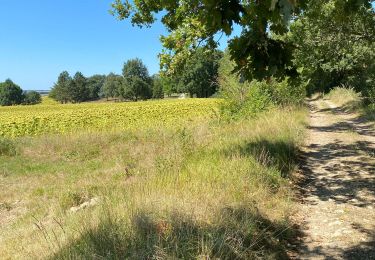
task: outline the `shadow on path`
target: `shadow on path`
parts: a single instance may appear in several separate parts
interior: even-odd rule
[[[375,205],[375,162],[368,157],[367,151],[374,153],[369,147],[370,143],[363,141],[359,141],[349,145],[343,143],[337,140],[325,145],[312,144],[308,146],[308,151],[303,154],[306,163],[301,167],[305,175],[305,186],[309,185],[311,195],[317,196],[321,200],[325,201],[331,199],[338,203],[350,203],[356,206],[364,206]],[[372,195],[372,199],[364,199],[360,197],[359,192],[365,190]],[[315,175],[312,169],[317,169],[332,173],[328,176],[320,175]]]
[[[301,154],[301,167],[304,177],[300,185],[303,198],[305,221],[303,225],[304,235],[303,242],[300,248],[301,256],[297,259],[375,259],[375,145],[373,141],[375,136],[374,127],[370,124],[366,123],[362,117],[353,115],[340,108],[319,108],[325,101],[319,100],[310,102],[311,116],[310,141]]]

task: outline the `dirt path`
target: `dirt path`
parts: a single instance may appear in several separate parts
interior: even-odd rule
[[[355,114],[346,113],[329,101],[320,99],[311,102],[310,134],[304,151],[304,161],[303,170],[306,178],[302,188],[304,196],[302,211],[304,222],[302,226],[304,236],[298,259],[375,259],[375,133],[374,128],[370,123],[365,123]]]

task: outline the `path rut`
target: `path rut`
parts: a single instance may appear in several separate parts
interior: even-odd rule
[[[303,152],[303,164],[302,168],[305,178],[302,189],[304,196],[302,207],[303,222],[302,227],[304,233],[303,240],[298,259],[375,259],[375,128],[371,123],[365,122],[356,114],[346,112],[327,100],[318,99],[310,102],[311,113],[308,140]]]

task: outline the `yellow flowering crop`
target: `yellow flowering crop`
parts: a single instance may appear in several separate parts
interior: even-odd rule
[[[116,103],[89,103],[60,105],[52,104],[44,104],[28,106],[0,107],[0,136],[13,137],[33,135],[39,135],[49,133],[68,133],[80,130],[97,130],[126,129],[153,126],[160,124],[167,125],[178,125],[185,122],[201,118],[213,116],[217,111],[219,99],[187,99],[185,100],[170,100]]]

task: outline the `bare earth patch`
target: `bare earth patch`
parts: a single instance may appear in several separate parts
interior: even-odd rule
[[[319,99],[310,102],[311,112],[309,137],[303,152],[304,160],[303,170],[305,178],[302,188],[304,196],[302,207],[303,222],[302,227],[304,234],[298,259],[375,259],[375,132],[372,124],[361,120],[358,114],[347,113],[330,101]]]

